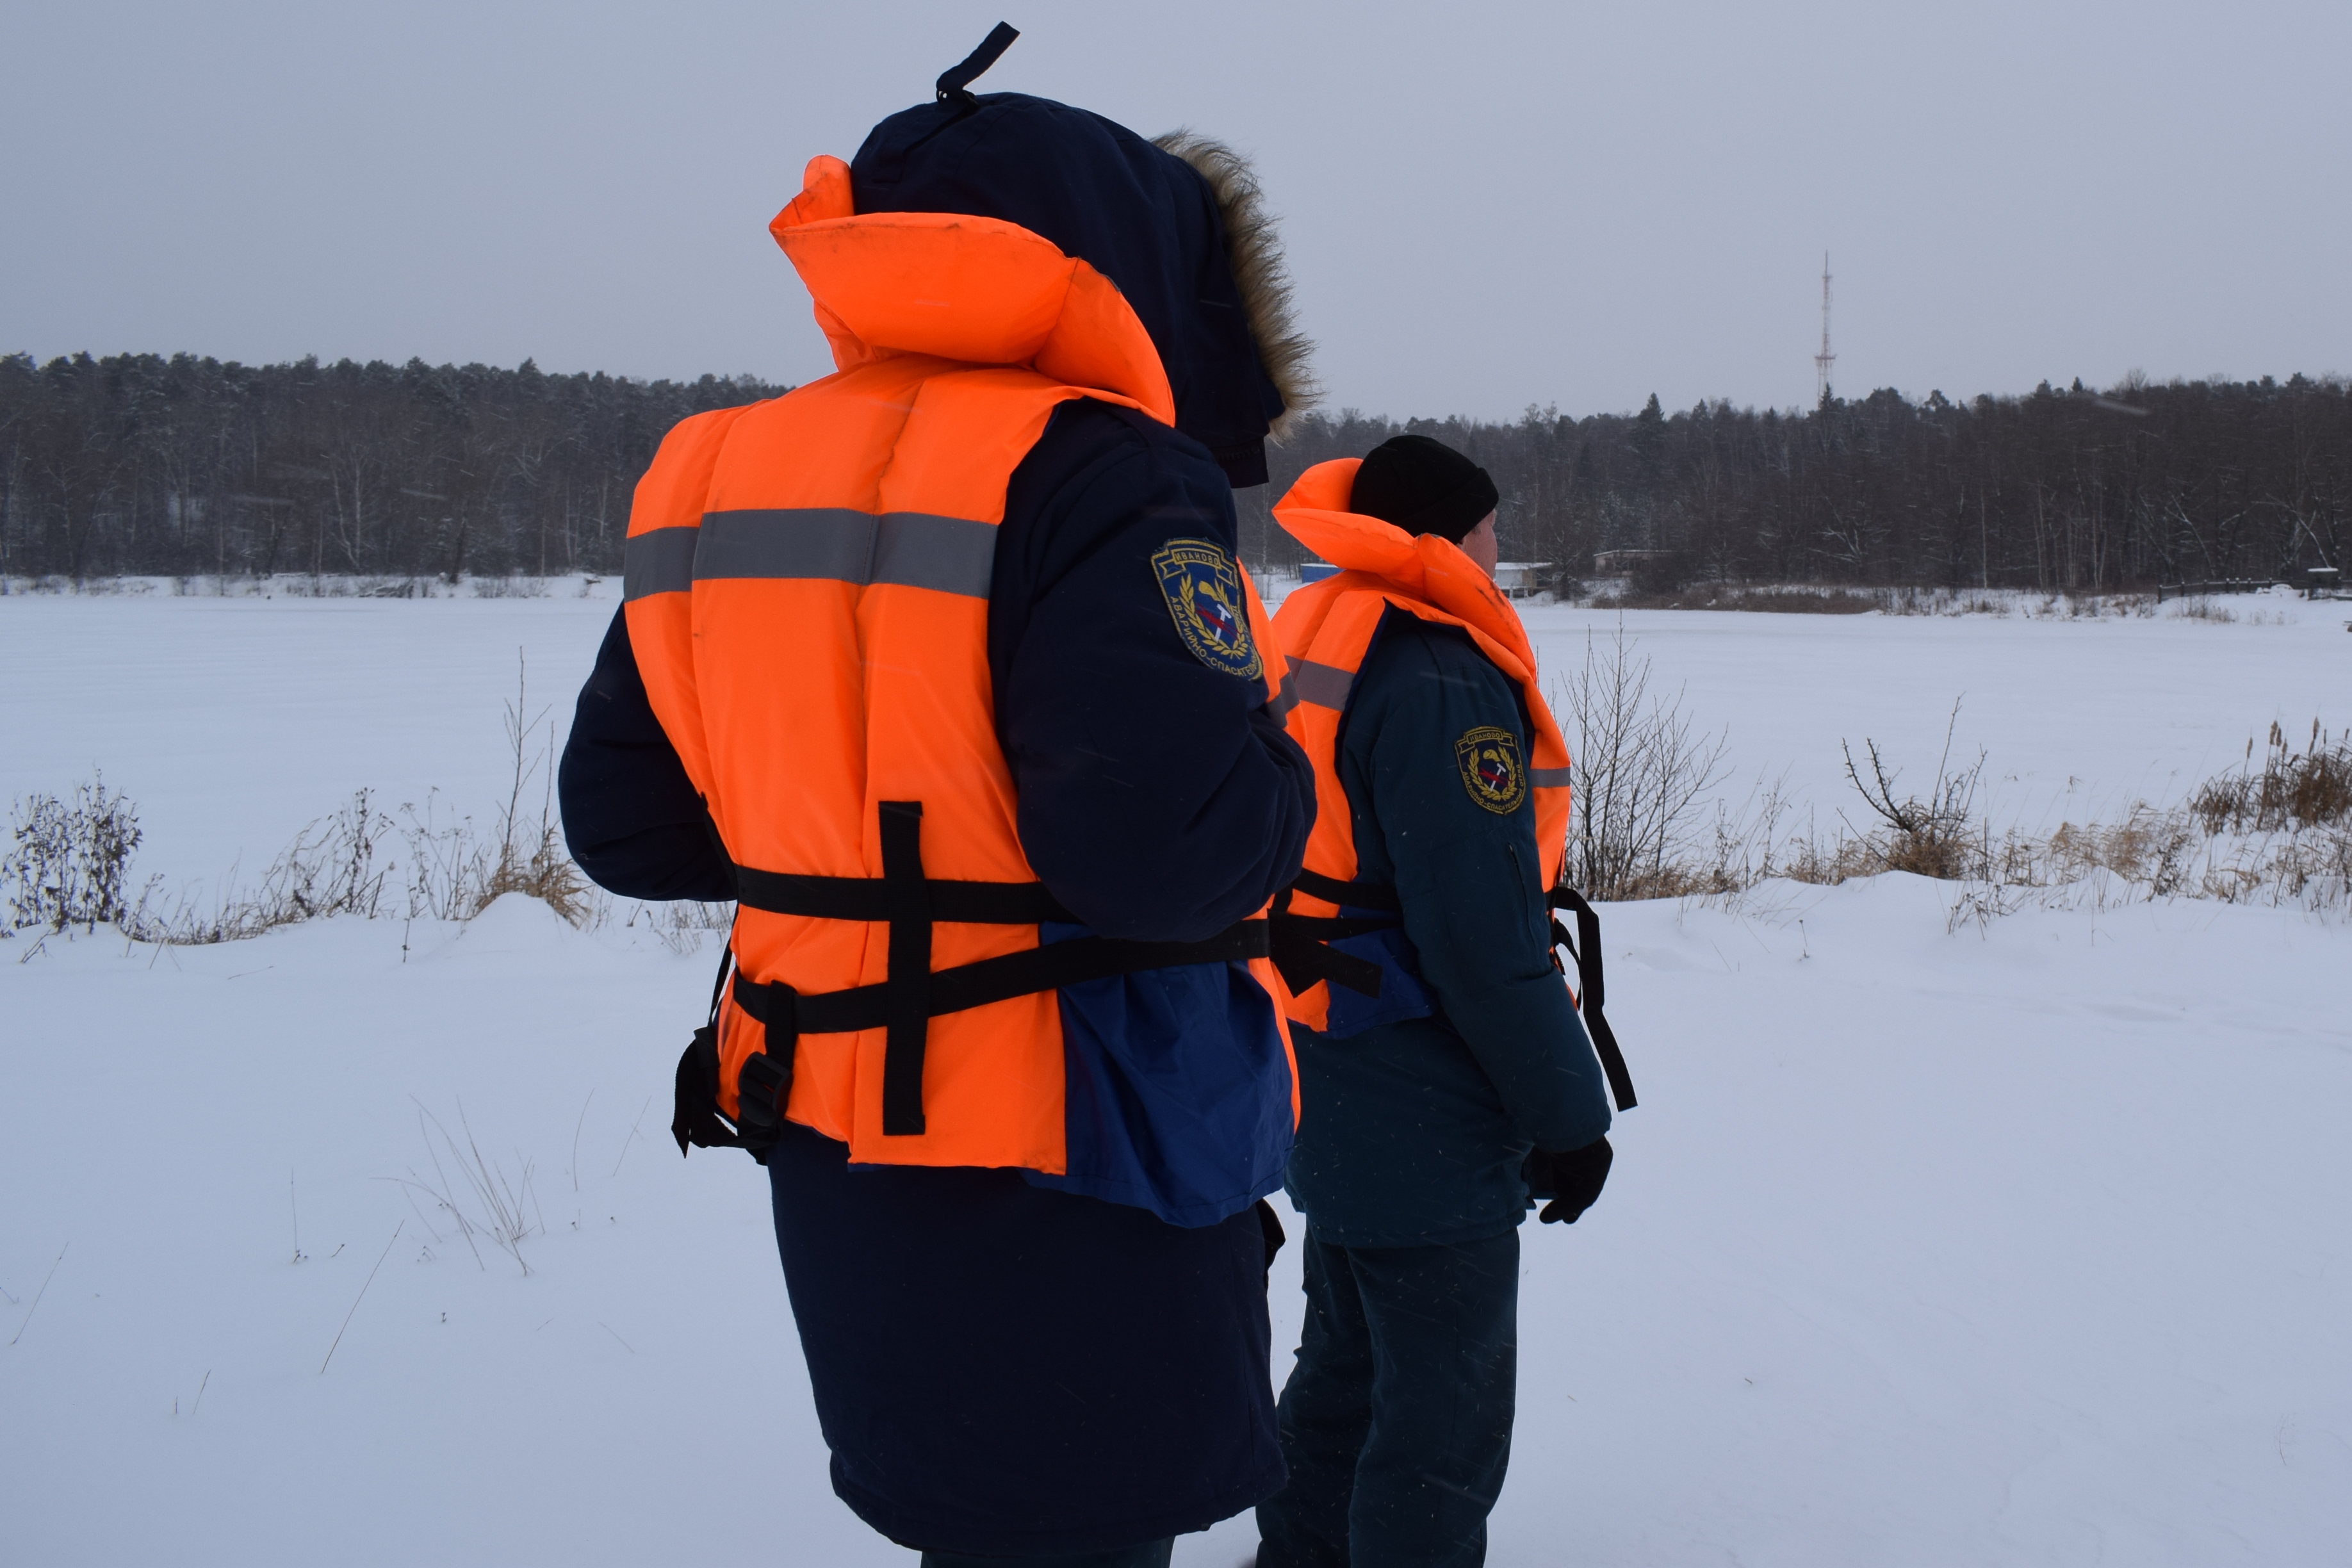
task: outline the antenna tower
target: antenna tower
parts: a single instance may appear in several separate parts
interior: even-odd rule
[[[1832,368],[1836,357],[1831,347],[1830,325],[1831,307],[1831,277],[1828,254],[1825,250],[1822,287],[1822,338],[1820,353],[1814,357],[1817,369],[1817,406],[1829,401],[1832,384]]]

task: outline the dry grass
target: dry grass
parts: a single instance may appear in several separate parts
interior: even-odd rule
[[[517,1152],[518,1173],[509,1178],[504,1166],[483,1156],[460,1104],[458,1113],[465,1138],[462,1144],[430,1111],[419,1104],[419,1128],[434,1173],[429,1181],[413,1168],[406,1178],[388,1178],[401,1185],[435,1243],[442,1243],[440,1230],[415,1200],[420,1193],[467,1244],[479,1267],[488,1268],[478,1246],[484,1239],[510,1258],[526,1277],[532,1271],[522,1253],[523,1243],[534,1233],[545,1235],[545,1224],[534,1189],[535,1163]],[[457,1173],[457,1180],[450,1179],[450,1167]]]
[[[168,893],[160,880],[151,880],[118,923],[125,934],[138,941],[181,945],[200,945],[254,937],[284,926],[341,913],[371,918],[381,913],[386,881],[396,862],[377,863],[381,847],[395,825],[373,805],[371,791],[361,790],[337,813],[307,825],[250,891],[238,889],[233,875],[209,904],[189,892]]]
[[[730,902],[709,902],[695,900],[678,900],[660,903],[637,902],[622,923],[625,930],[636,928],[640,923],[669,950],[681,955],[699,952],[706,934],[718,932],[723,941],[733,926],[735,905]]]
[[[1881,595],[1835,587],[1817,589],[1801,586],[1749,587],[1718,584],[1695,585],[1670,592],[1646,593],[1630,587],[1622,592],[1597,596],[1591,602],[1595,608],[1740,611],[1774,613],[1845,615],[1866,613],[1885,608]]]
[[[2254,766],[2254,742],[2249,739],[2245,766],[2240,772],[2206,782],[2190,796],[2189,807],[2210,835],[2259,833],[2345,823],[2352,815],[2352,738],[2330,735],[2315,721],[2309,741],[2298,754],[2273,721],[2261,767]]]
[[[613,916],[612,901],[592,885],[565,851],[553,798],[556,744],[546,710],[529,710],[527,680],[519,660],[518,689],[504,716],[511,763],[509,796],[485,829],[469,817],[443,818],[436,795],[388,815],[364,788],[335,813],[307,825],[253,886],[240,886],[234,872],[210,895],[151,879],[134,898],[124,891],[130,858],[142,836],[132,804],[95,779],[63,796],[37,795],[16,804],[15,845],[0,864],[0,878],[16,884],[0,938],[31,926],[50,933],[111,924],[132,941],[194,946],[247,939],[286,926],[336,915],[467,921],[509,892],[539,899],[576,928],[597,927]],[[665,944],[683,952],[699,945],[703,931],[729,926],[732,905],[635,906],[625,924],[645,923]]]
[[[552,798],[557,752],[551,725],[543,744],[534,749],[529,742],[550,714],[546,707],[532,715],[528,709],[527,668],[518,650],[518,695],[506,705],[504,721],[511,761],[510,797],[499,812],[492,833],[478,835],[469,817],[442,828],[435,824],[432,796],[421,816],[413,807],[404,807],[412,825],[411,914],[458,920],[470,919],[505,894],[519,892],[541,900],[572,925],[586,926],[595,910],[595,890],[565,851]],[[535,782],[542,797],[534,818],[524,805]]]
[[[2179,805],[2132,805],[2109,822],[2062,823],[2047,833],[1993,826],[1979,791],[1986,756],[1955,766],[1951,752],[1958,710],[1956,704],[1932,780],[1921,793],[1901,788],[1901,773],[1869,737],[1859,755],[1846,747],[1847,778],[1864,809],[1859,823],[1840,813],[1827,832],[1810,813],[1801,830],[1780,785],[1761,784],[1738,808],[1717,802],[1711,824],[1703,824],[1702,800],[1719,780],[1723,738],[1692,736],[1678,700],[1650,696],[1647,666],[1622,633],[1612,644],[1591,643],[1582,672],[1554,689],[1554,703],[1573,734],[1576,798],[1566,877],[1595,899],[1737,898],[1773,879],[1825,886],[1893,870],[1916,874],[1954,887],[1953,924],[1986,921],[2029,903],[2116,902],[2189,898],[2333,912],[2352,911],[2352,739],[2315,727],[2299,750],[2274,723],[2260,753],[2251,740],[2243,767],[2202,784]]]
[[[2030,620],[2148,618],[2158,613],[2153,592],[2043,593],[2009,589],[1971,590],[1913,586],[1858,587],[1801,584],[1783,584],[1704,583],[1674,587],[1646,587],[1630,581],[1619,589],[1597,595],[1590,603],[1596,608],[1741,611],[1800,614],[1853,615],[1874,612],[1893,616],[2018,617]],[[2239,620],[2239,614],[2192,600],[2179,614],[2222,621]],[[2258,613],[2252,617],[2259,625],[2268,618]]]

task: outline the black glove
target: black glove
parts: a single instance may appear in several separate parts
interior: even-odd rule
[[[1605,1184],[1614,1154],[1605,1136],[1590,1144],[1570,1152],[1531,1151],[1523,1165],[1523,1174],[1532,1197],[1550,1199],[1539,1212],[1539,1223],[1573,1223],[1598,1199]]]

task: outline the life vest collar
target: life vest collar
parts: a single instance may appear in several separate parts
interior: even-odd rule
[[[1324,560],[1346,571],[1360,572],[1381,580],[1380,584],[1432,605],[1483,631],[1508,648],[1529,672],[1536,667],[1531,646],[1518,616],[1489,577],[1454,543],[1433,534],[1412,535],[1385,521],[1348,510],[1360,458],[1339,458],[1310,467],[1271,510],[1285,530]]]
[[[769,228],[814,296],[815,319],[827,336],[837,369],[845,370],[899,354],[921,354],[973,364],[1026,366],[1063,384],[1095,391],[1172,427],[1176,410],[1168,375],[1147,330],[1111,279],[1024,226],[998,219],[952,213],[855,214],[849,166],[838,158],[819,155],[807,164],[803,190],[773,220]]]

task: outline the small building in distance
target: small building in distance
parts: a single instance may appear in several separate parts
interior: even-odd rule
[[[1607,578],[1629,576],[1645,563],[1668,559],[1674,553],[1669,551],[1652,549],[1617,549],[1600,552],[1594,555],[1594,576]]]
[[[1495,583],[1509,597],[1527,597],[1546,588],[1544,574],[1550,570],[1552,563],[1545,562],[1497,562],[1494,574]]]
[[[1551,563],[1497,562],[1494,580],[1506,595],[1512,597],[1529,596],[1546,588],[1545,575],[1551,568]],[[1302,586],[1324,580],[1337,574],[1340,568],[1328,563],[1309,559],[1299,566],[1299,579]]]

